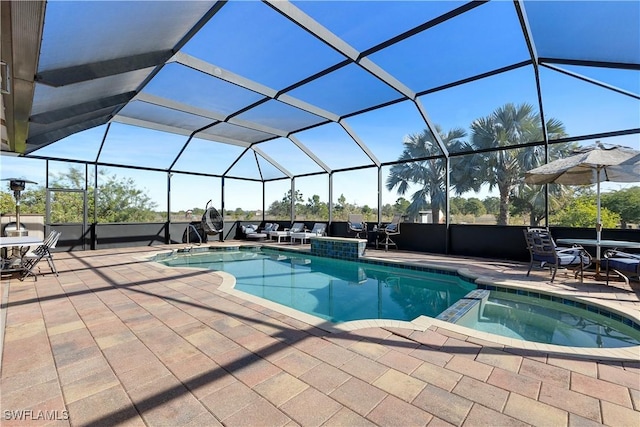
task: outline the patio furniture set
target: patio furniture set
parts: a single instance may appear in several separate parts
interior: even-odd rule
[[[261,228],[257,225],[252,224],[241,227],[241,236],[248,240],[261,241],[269,239],[274,240],[278,243],[288,240],[292,245],[298,241],[302,244],[309,241],[311,237],[326,236],[326,223],[315,223],[311,230],[306,229],[304,223],[300,222],[296,222],[289,228],[285,228],[279,231],[279,224],[275,223],[267,223]],[[398,214],[393,217],[391,222],[380,227],[375,224],[371,231],[375,236],[375,244],[377,250],[381,244],[387,252],[389,246],[398,246],[390,237],[400,235],[400,226],[401,216]],[[348,228],[349,232],[353,233],[356,239],[364,238],[368,240],[368,225],[361,214],[350,214],[348,218]]]
[[[524,231],[525,239],[530,255],[530,261],[527,275],[528,277],[534,264],[539,263],[540,268],[550,268],[552,283],[559,268],[566,268],[573,271],[576,278],[579,274],[582,283],[585,270],[595,263],[595,273],[596,279],[601,279],[601,272],[606,271],[606,282],[608,286],[612,271],[628,284],[630,277],[640,281],[640,254],[622,251],[621,248],[632,249],[640,249],[640,242],[634,242],[611,240],[585,239],[558,239],[556,243],[548,229],[543,228],[529,228]],[[595,259],[585,250],[583,245],[597,247]],[[601,247],[609,247],[602,258],[599,257]],[[573,245],[569,247],[557,246],[557,243]]]
[[[280,243],[284,240],[288,240],[292,245],[298,240],[302,243],[309,240],[312,236],[322,236],[326,235],[326,223],[315,223],[311,230],[306,229],[303,223],[295,223],[289,228],[279,230],[279,224],[275,223],[266,223],[263,228],[259,228],[259,226],[251,224],[246,226],[242,226],[242,232],[245,238],[249,240],[261,241],[268,239],[274,240]]]
[[[0,259],[0,272],[3,276],[6,274],[18,274],[19,279],[22,280],[29,276],[33,276],[36,281],[39,270],[36,270],[38,263],[42,260],[46,260],[52,272],[57,276],[58,273],[54,263],[51,251],[56,246],[61,234],[59,231],[52,230],[44,240],[38,237],[30,236],[24,236],[0,237],[0,248],[2,248],[2,256]]]

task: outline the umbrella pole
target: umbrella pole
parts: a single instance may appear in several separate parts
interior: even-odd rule
[[[597,190],[597,208],[596,231],[596,268],[597,272],[599,272],[601,249],[600,245],[601,237],[602,224],[601,223],[601,211],[600,188],[600,176],[601,168],[597,166],[597,184],[596,182]]]

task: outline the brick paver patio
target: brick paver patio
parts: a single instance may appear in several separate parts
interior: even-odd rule
[[[575,352],[551,352],[496,343],[438,326],[412,329],[392,326],[367,326],[342,332],[332,332],[275,310],[217,289],[225,277],[213,272],[188,269],[170,269],[142,259],[169,246],[54,254],[59,277],[49,274],[45,263],[37,281],[2,278],[3,325],[1,388],[2,425],[279,426],[337,426],[502,425],[571,426],[583,425],[640,426],[640,355],[597,360]],[[555,285],[548,284],[548,273],[539,271],[526,278],[523,264],[396,252],[368,251],[368,255],[414,262],[431,262],[462,268],[499,282],[514,282],[583,295],[637,313],[640,306],[640,289],[617,282],[611,286],[587,281],[583,284],[560,274]]]

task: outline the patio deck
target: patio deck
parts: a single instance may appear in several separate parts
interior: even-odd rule
[[[208,271],[167,268],[144,260],[152,254],[185,245],[175,245],[54,254],[59,277],[49,274],[45,263],[37,280],[2,279],[2,312],[1,408],[2,426],[31,425],[311,426],[526,425],[548,426],[591,425],[627,426],[640,424],[640,354],[614,351],[596,361],[584,350],[550,351],[545,346],[498,343],[439,324],[402,328],[392,322],[359,322],[338,333],[333,326],[307,322],[305,316],[284,313],[219,289],[229,276]],[[535,271],[527,278],[525,264],[506,261],[489,261],[392,251],[367,250],[367,256],[464,268],[473,274],[498,283],[512,283],[587,297],[636,315],[640,306],[640,286],[615,282],[610,286],[587,280],[583,285],[561,272],[552,285],[547,271]]]

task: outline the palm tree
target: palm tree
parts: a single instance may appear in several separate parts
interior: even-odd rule
[[[477,119],[471,125],[472,134],[470,144],[472,150],[482,152],[465,157],[465,162],[473,164],[475,173],[479,174],[481,180],[489,185],[489,189],[498,188],[500,203],[497,225],[507,225],[509,221],[509,211],[510,197],[515,187],[522,184],[522,178],[524,171],[540,166],[544,161],[544,146],[511,149],[507,147],[530,142],[543,141],[542,122],[540,116],[530,104],[516,105],[509,103],[497,109],[489,116]],[[566,136],[563,124],[555,119],[548,119],[546,126],[549,140]],[[486,151],[485,150],[502,148],[506,149],[495,151]],[[555,150],[560,150],[559,145]],[[468,169],[463,166],[462,170]]]
[[[411,184],[418,184],[418,189],[411,196],[411,202],[406,213],[411,220],[417,220],[419,212],[426,209],[430,206],[434,223],[438,223],[440,219],[440,211],[444,209],[446,198],[445,178],[446,174],[446,163],[432,133],[427,129],[420,133],[407,136],[403,143],[404,149],[398,160],[402,162],[392,166],[386,184],[388,190],[397,189],[397,194],[403,196],[407,193]],[[467,144],[462,139],[466,137],[466,133],[463,129],[455,128],[444,134],[440,127],[436,125],[436,130],[447,147],[453,147],[458,148]],[[471,181],[468,185],[472,185]]]
[[[545,195],[543,188],[537,185],[520,184],[515,186],[510,196],[511,208],[511,213],[516,215],[519,214],[524,214],[529,216],[529,226],[540,226],[546,216]],[[569,197],[573,196],[573,192],[568,186],[556,184],[549,187],[549,211],[557,211]]]

